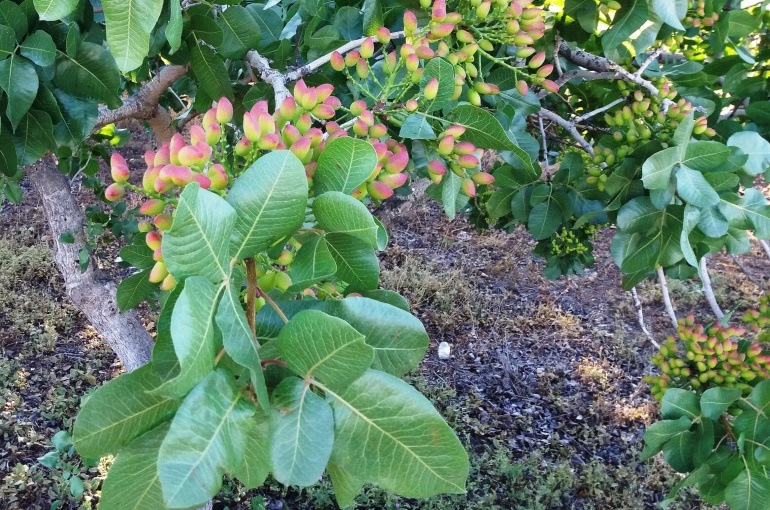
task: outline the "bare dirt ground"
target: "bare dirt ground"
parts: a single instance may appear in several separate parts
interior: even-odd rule
[[[644,427],[656,418],[658,408],[641,379],[653,369],[649,361],[653,348],[639,328],[631,294],[620,289],[620,273],[607,254],[611,229],[597,239],[597,265],[583,276],[551,282],[539,275],[543,265],[530,255],[534,243],[525,231],[478,233],[462,219],[447,221],[437,205],[422,195],[378,211],[392,237],[381,257],[382,286],[404,293],[431,336],[431,347],[419,370],[408,379],[426,394],[453,426],[471,455],[472,471],[467,494],[434,498],[426,503],[389,496],[374,488],[366,488],[356,508],[379,509],[654,509],[678,478],[661,459],[639,463]],[[64,451],[56,468],[43,467],[36,459],[53,449],[49,439],[59,430],[70,430],[82,395],[121,372],[114,356],[66,299],[50,254],[50,241],[38,197],[29,189],[21,206],[5,206],[0,214],[0,501],[0,509],[96,508],[99,487],[109,462],[86,468],[76,456]],[[215,508],[335,509],[327,480],[310,489],[283,488],[271,480],[262,490],[247,492],[230,480],[215,501]],[[718,298],[724,308],[742,310],[756,301],[762,290],[727,256],[718,256],[711,263]],[[673,330],[664,312],[658,287],[649,282],[639,288],[648,326],[659,342]],[[670,282],[677,313],[713,320],[695,282]],[[738,257],[758,283],[765,286],[770,278],[770,261],[757,251]],[[684,492],[671,508],[709,509],[692,493]],[[439,360],[435,351],[442,340],[452,345],[451,360]],[[72,495],[68,477],[77,476],[84,482],[83,496]],[[105,251],[100,264],[110,268],[115,251]],[[141,158],[140,151],[132,150],[129,157]]]

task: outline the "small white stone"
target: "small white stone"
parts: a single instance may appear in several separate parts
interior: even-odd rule
[[[438,355],[439,359],[449,359],[450,357],[450,353],[451,349],[449,344],[446,342],[441,342],[438,347]]]

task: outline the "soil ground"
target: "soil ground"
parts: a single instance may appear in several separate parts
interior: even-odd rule
[[[641,378],[653,370],[649,359],[654,350],[640,329],[631,294],[620,289],[620,273],[607,254],[612,231],[604,231],[597,240],[597,265],[583,276],[550,282],[541,276],[542,263],[531,256],[534,243],[526,231],[477,233],[463,218],[450,222],[426,196],[418,196],[378,211],[392,237],[381,257],[382,286],[404,293],[431,336],[431,347],[421,367],[408,377],[446,417],[468,449],[472,467],[467,494],[438,497],[422,502],[389,496],[375,488],[367,488],[357,501],[357,508],[378,509],[654,509],[678,478],[660,459],[639,463],[644,427],[657,418],[658,407]],[[109,463],[85,468],[77,456],[65,451],[53,469],[40,464],[37,459],[53,449],[51,439],[58,430],[71,430],[81,396],[122,371],[118,362],[78,312],[67,301],[50,255],[50,241],[38,196],[28,189],[22,204],[0,209],[0,486],[0,509],[96,508],[99,487]],[[328,480],[308,489],[283,488],[271,480],[262,490],[246,492],[236,483],[227,480],[214,508],[335,509]],[[757,250],[737,258],[754,278],[752,282],[728,255],[715,257],[711,265],[717,296],[724,308],[741,310],[753,304],[770,278],[770,262]],[[662,307],[659,288],[650,281],[639,288],[647,325],[659,342],[674,331]],[[697,283],[670,282],[678,314],[692,313],[704,321],[712,320]],[[686,490],[671,507],[680,509],[710,508]],[[439,361],[436,346],[444,340],[452,346],[451,359]],[[82,495],[71,493],[71,475],[84,481]],[[101,266],[112,267],[113,251],[102,253]],[[128,151],[130,157],[141,158],[139,151]]]

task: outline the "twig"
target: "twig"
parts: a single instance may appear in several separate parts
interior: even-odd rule
[[[138,92],[123,101],[123,105],[116,109],[112,110],[105,108],[100,108],[94,130],[112,123],[131,118],[146,120],[153,119],[158,113],[160,96],[178,79],[187,72],[187,68],[183,66],[165,66],[148,82],[142,86]]]
[[[596,155],[593,148],[577,130],[572,124],[550,110],[544,109],[539,110],[539,116],[544,117],[556,123],[567,131],[570,135],[581,147],[584,150],[592,156]]]
[[[660,345],[656,342],[654,338],[646,326],[644,319],[642,304],[638,296],[636,287],[632,287],[631,291],[637,311],[638,319],[639,324],[643,332],[647,337],[652,344],[656,349],[660,349]]]
[[[662,47],[659,47],[653,51],[641,65],[634,75],[641,77],[648,67],[661,55],[662,51]]]
[[[667,282],[664,271],[662,267],[658,267],[657,272],[658,278],[661,288],[662,295],[666,311],[675,329],[679,328],[678,327],[678,322],[676,314],[673,307],[668,288]]]
[[[548,159],[548,155],[547,138],[543,123],[542,116],[538,114],[538,122],[542,140],[543,155],[545,166],[546,174],[548,174],[550,166]]]
[[[610,103],[602,107],[592,111],[584,114],[572,120],[571,122],[573,125],[577,125],[583,121],[602,113],[612,108],[617,105],[626,101],[626,97],[621,97]]]
[[[288,318],[286,316],[274,300],[258,286],[255,287],[259,296],[265,299],[265,300],[274,310],[279,316],[285,324],[289,322]]]
[[[262,56],[255,50],[251,50],[246,54],[246,59],[255,71],[256,70],[262,80],[271,85],[274,91],[276,107],[280,106],[284,99],[290,96],[290,92],[286,86],[286,75],[272,68],[268,60]]]
[[[749,280],[763,290],[767,289],[766,285],[760,280],[753,276],[747,267],[741,262],[737,256],[733,254],[731,257],[734,262],[742,271],[749,279]]]
[[[759,243],[760,245],[763,249],[768,257],[770,258],[770,244],[768,244],[768,242],[764,240],[759,240]]]
[[[715,297],[710,277],[708,272],[707,261],[707,257],[705,256],[701,258],[700,265],[700,275],[703,285],[704,291],[707,301],[716,317],[720,320],[725,316],[719,305]]]

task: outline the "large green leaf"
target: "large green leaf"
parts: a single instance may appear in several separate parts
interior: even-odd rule
[[[424,99],[420,107],[421,111],[431,112],[443,109],[449,104],[454,93],[455,85],[455,79],[454,66],[448,61],[442,58],[433,58],[428,61],[425,67],[420,83],[420,87],[424,90],[425,85],[435,77],[438,82],[438,91],[435,98],[431,100]]]
[[[534,206],[530,212],[527,224],[527,228],[536,240],[542,240],[547,238],[554,234],[562,224],[563,218],[563,213],[562,206],[559,201],[550,195],[546,200]]]
[[[214,368],[219,345],[215,333],[214,320],[219,299],[225,288],[224,284],[217,288],[204,277],[194,276],[185,280],[184,288],[174,306],[171,317],[170,332],[176,356],[179,362],[180,371],[174,378],[166,382],[156,390],[156,394],[179,397],[184,395],[189,391]]]
[[[361,490],[365,482],[353,473],[341,467],[333,462],[329,462],[326,469],[332,483],[335,498],[340,508],[345,508],[350,505]]]
[[[273,151],[261,157],[238,178],[227,196],[227,202],[237,211],[237,219],[230,244],[230,254],[239,259],[250,257],[264,251],[273,244],[299,228],[304,220],[307,201],[308,186],[303,164],[289,151]]]
[[[461,138],[474,143],[477,147],[481,148],[501,150],[512,150],[517,148],[508,138],[503,127],[497,119],[487,111],[475,106],[465,104],[457,107],[452,110],[449,118],[452,122],[466,127],[466,131]]]
[[[236,221],[236,212],[226,201],[214,193],[203,189],[196,183],[191,183],[181,193],[173,221],[172,228],[164,233],[162,240],[162,250],[169,272],[179,281],[191,276],[203,276],[214,282],[223,281],[229,274],[228,243]]]
[[[700,414],[700,409],[697,395],[691,391],[679,388],[671,388],[665,393],[661,403],[661,413],[664,419],[677,419],[684,417],[694,421]]]
[[[603,35],[601,40],[603,49],[606,51],[615,50],[624,43],[630,39],[632,35],[648,21],[649,14],[647,4],[647,0],[633,0],[629,8],[622,9],[618,12],[612,25]]]
[[[256,48],[260,41],[261,35],[261,31],[258,24],[245,8],[238,5],[231,5],[220,15],[217,21],[223,33],[223,41],[218,47],[219,52],[225,57],[233,59],[242,59],[248,50]]]
[[[243,274],[239,271],[233,274],[228,280],[230,284],[225,289],[216,314],[216,323],[222,333],[225,350],[235,362],[249,370],[251,381],[260,404],[265,411],[269,408],[269,398],[260,359],[258,353],[258,344],[256,338],[253,336],[244,311],[240,302],[240,285],[243,280]]]
[[[662,420],[654,423],[647,428],[644,434],[645,447],[640,456],[641,460],[645,460],[653,456],[662,450],[665,443],[682,433],[688,431],[692,425],[692,421],[686,417],[680,417],[679,419],[673,420]]]
[[[36,10],[41,20],[46,21],[54,21],[62,19],[72,13],[78,5],[79,1],[77,0],[33,0],[35,10]]]
[[[664,213],[653,205],[649,197],[644,196],[635,198],[623,205],[618,212],[617,221],[618,228],[627,233],[642,233],[650,231],[654,225],[659,224]]]
[[[373,349],[364,342],[365,337],[352,326],[341,319],[316,310],[306,310],[293,317],[280,332],[277,345],[282,358],[295,373],[304,378],[313,377],[332,389],[340,390],[363,374],[373,361]]]
[[[102,386],[84,400],[74,425],[73,440],[80,455],[89,458],[98,458],[110,454],[115,454],[135,439],[173,416],[180,404],[179,400],[153,395],[149,393],[161,384],[161,380],[150,365],[146,365],[136,370],[121,375]]]
[[[725,491],[725,500],[731,510],[766,510],[768,502],[770,499],[770,480],[765,470],[757,470],[747,469],[741,473],[733,480],[728,485]]]
[[[684,158],[682,160],[682,164],[699,171],[706,172],[721,168],[730,156],[731,151],[728,147],[721,143],[713,141],[696,141],[687,144]]]
[[[749,131],[734,133],[728,140],[727,145],[737,147],[744,153],[748,155],[748,159],[744,166],[747,172],[753,175],[758,175],[767,170],[770,165],[770,143],[758,133]]]
[[[678,194],[688,203],[698,207],[710,207],[718,204],[720,199],[718,194],[710,185],[701,172],[692,169],[687,166],[683,165],[678,168],[676,173]]]
[[[722,196],[719,205],[719,209],[725,217],[730,222],[730,226],[746,230],[753,229],[757,238],[764,239],[770,238],[770,207],[762,192],[755,188],[750,188],[745,190],[744,196],[740,197],[735,194],[726,194]]]
[[[441,493],[464,493],[469,467],[467,455],[457,437],[427,399],[402,380],[381,372],[370,370],[341,392],[334,392],[327,388],[323,390],[332,401],[335,423],[335,439],[332,457],[334,463],[364,479],[397,494],[409,497],[426,498]]]
[[[721,237],[727,233],[729,227],[729,223],[718,207],[713,207],[709,208],[701,209],[701,215],[698,226],[706,235],[713,238],[717,238]]]
[[[399,133],[399,137],[417,140],[432,140],[437,138],[433,128],[425,116],[419,112],[414,112],[406,118],[401,126]]]
[[[15,130],[29,110],[37,95],[39,84],[38,76],[32,63],[23,57],[13,54],[10,58],[0,61],[0,86],[7,96],[7,106],[6,110],[7,116],[13,130]]]
[[[697,258],[689,239],[690,234],[694,230],[701,218],[701,210],[691,204],[687,204],[684,211],[682,231],[680,235],[680,249],[685,259],[691,266],[696,267],[698,266]]]
[[[248,399],[244,390],[236,387],[233,375],[224,369],[217,369],[204,378],[187,396],[179,409],[161,446],[158,459],[158,470],[166,504],[173,508],[185,508],[203,505],[220,490],[223,474],[240,466],[244,457],[244,444],[247,432],[253,425],[253,419],[256,409]]]
[[[335,436],[334,429],[334,415],[328,403],[322,398],[311,391],[310,385],[301,379],[294,377],[290,377],[283,380],[273,392],[270,426],[271,430],[271,442],[270,449],[273,476],[280,482],[286,485],[308,486],[318,482],[330,457]]]
[[[123,103],[118,96],[118,90],[120,86],[120,75],[113,58],[102,46],[88,42],[82,42],[75,56],[59,52],[59,58],[53,83],[66,92],[77,97],[94,99],[104,103],[110,108],[117,108]]]
[[[20,165],[27,165],[35,162],[41,158],[48,150],[52,150],[56,148],[56,144],[53,133],[53,127],[50,116],[45,112],[34,110],[29,110],[18,125],[14,137],[14,142],[18,161]]]
[[[59,105],[63,120],[54,126],[54,135],[56,142],[60,145],[68,145],[73,148],[78,147],[81,143],[91,132],[97,121],[98,115],[98,111],[96,102],[88,100],[81,100],[59,89],[54,89],[53,93]]]
[[[228,73],[223,60],[218,56],[207,46],[200,44],[195,44],[190,50],[190,65],[198,81],[201,88],[209,97],[218,99],[224,96],[233,101],[233,92]]]
[[[329,233],[346,234],[357,238],[373,248],[378,248],[377,236],[379,228],[372,215],[361,201],[343,193],[333,191],[322,194],[313,201],[313,212],[320,228]]]
[[[679,147],[670,147],[653,155],[645,161],[642,167],[643,176],[642,178],[645,188],[650,189],[665,189],[668,185],[674,167],[680,163]]]
[[[246,436],[245,442],[242,446],[243,452],[243,460],[240,466],[233,468],[233,473],[244,486],[248,489],[258,488],[263,485],[271,469],[269,449],[269,415],[258,410],[257,411],[251,424],[244,432]]]
[[[359,292],[376,288],[379,282],[379,262],[374,251],[369,245],[358,238],[348,234],[334,233],[325,236],[331,254],[337,266],[337,277],[348,284],[347,291],[352,292]]]
[[[12,55],[15,51],[17,42],[15,32],[9,27],[4,25],[0,25],[0,58],[6,58]]]
[[[363,35],[370,36],[374,35],[379,27],[384,26],[384,18],[382,4],[381,0],[365,0],[362,8],[363,16]]]
[[[684,18],[686,14],[688,5],[688,0],[651,0],[651,6],[652,12],[658,16],[659,18],[672,27],[679,30],[683,30],[685,29],[680,20]]]
[[[107,43],[119,69],[123,72],[129,72],[140,66],[148,54],[150,47],[150,36],[161,13],[163,6],[163,0],[102,0],[102,6],[105,18]]]
[[[122,280],[118,286],[116,296],[118,307],[121,312],[131,309],[137,306],[147,298],[155,289],[157,285],[149,281],[150,271],[151,270],[147,269]]]
[[[11,134],[5,131],[0,132],[0,173],[6,176],[11,177],[17,173],[18,169],[18,165],[15,146]]]
[[[337,266],[324,236],[319,235],[311,238],[303,243],[291,265],[290,271],[290,275],[292,282],[292,289],[300,290],[306,288],[319,281],[332,278],[337,273]]]
[[[722,415],[742,394],[741,389],[731,389],[720,387],[713,387],[703,392],[700,398],[700,407],[703,415],[710,419],[715,421],[719,419]]]
[[[169,2],[169,21],[164,32],[169,45],[171,54],[175,53],[181,45],[181,38],[183,31],[183,21],[181,3],[176,1]]]
[[[328,143],[318,159],[318,166],[313,178],[316,195],[320,195],[328,191],[336,191],[345,194],[349,194],[357,188],[371,176],[378,162],[376,153],[371,144],[363,140],[347,137],[339,137]]]
[[[164,424],[146,433],[121,450],[110,467],[108,475],[102,486],[99,502],[99,510],[134,510],[159,509],[165,507],[158,471],[158,452],[169,428],[169,424]]]
[[[25,11],[17,3],[10,1],[0,2],[0,24],[9,27],[13,29],[17,40],[21,41],[28,32],[29,24]],[[65,0],[70,2],[73,0]]]
[[[583,30],[591,34],[596,30],[598,18],[598,11],[596,2],[592,0],[565,0],[564,5],[564,10],[567,15],[578,21]]]
[[[27,37],[20,45],[20,53],[36,64],[42,67],[47,67],[54,64],[56,57],[56,46],[51,36],[46,31],[38,30]]]

